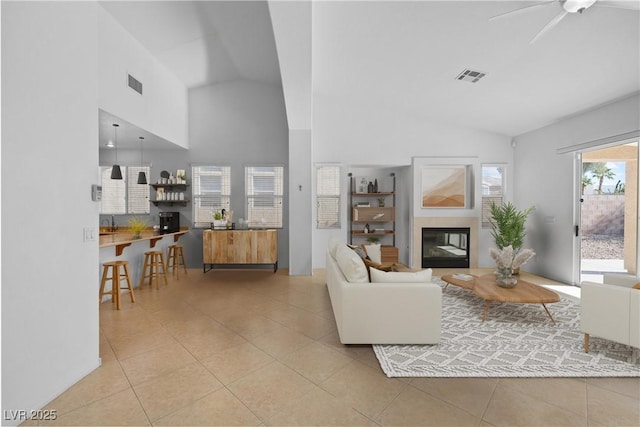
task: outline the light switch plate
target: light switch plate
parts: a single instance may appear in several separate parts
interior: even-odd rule
[[[84,228],[83,229],[83,241],[85,242],[96,241],[96,232],[94,227],[86,227]]]

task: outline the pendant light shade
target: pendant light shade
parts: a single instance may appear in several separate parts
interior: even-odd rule
[[[122,180],[122,174],[120,166],[118,165],[117,156],[117,130],[118,124],[114,123],[113,125],[114,129],[114,134],[115,156],[115,163],[112,168],[111,175],[111,179],[120,180]]]
[[[118,180],[122,180],[122,174],[121,169],[119,165],[113,165],[111,173],[111,179]]]
[[[143,168],[143,143],[144,137],[139,137],[140,141],[141,160],[140,164],[141,170],[139,172],[138,177],[137,184],[148,184],[145,172],[142,170]]]

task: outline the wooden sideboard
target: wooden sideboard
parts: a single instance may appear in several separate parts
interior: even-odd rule
[[[277,230],[203,230],[203,271],[207,272],[215,267],[250,265],[256,266],[263,265],[273,266],[275,273],[278,265]]]

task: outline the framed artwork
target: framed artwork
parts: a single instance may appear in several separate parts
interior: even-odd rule
[[[466,208],[468,201],[468,165],[430,165],[422,167],[421,186],[421,208]]]

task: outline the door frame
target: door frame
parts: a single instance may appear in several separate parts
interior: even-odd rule
[[[562,149],[565,153],[574,152],[574,228],[573,233],[574,237],[573,252],[574,250],[573,263],[573,284],[579,286],[581,279],[582,264],[581,253],[582,229],[581,217],[582,195],[582,172],[583,168],[582,163],[584,152],[596,151],[601,149],[634,143],[638,144],[636,152],[638,169],[640,169],[640,131],[635,131],[586,143],[584,143]],[[640,170],[637,174],[636,221],[636,226],[640,233]],[[636,246],[635,250],[636,264],[637,268],[640,269],[640,238],[636,238]],[[640,276],[640,270],[635,274]]]

